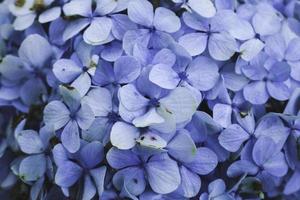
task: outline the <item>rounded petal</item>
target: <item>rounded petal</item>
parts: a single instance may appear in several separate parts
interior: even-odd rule
[[[249,135],[243,128],[236,124],[232,124],[223,131],[221,133],[218,138],[221,145],[227,150],[231,152],[235,152],[239,149],[243,142],[244,142],[250,137]]]
[[[198,104],[195,99],[194,97],[188,89],[183,87],[177,87],[177,88],[171,91],[169,95],[164,98],[160,100],[160,107],[167,112],[174,116],[176,122],[178,123],[183,122],[187,120],[190,120],[193,115],[196,111]]]
[[[216,154],[211,150],[210,149],[205,147],[202,147],[197,149],[196,157],[192,162],[188,163],[187,163],[184,165],[192,171],[200,175],[204,175],[208,174],[214,170],[218,163],[218,158]]]
[[[36,155],[28,156],[21,161],[19,168],[19,176],[25,181],[35,181],[42,177],[44,174],[46,170],[46,159],[44,155],[42,154],[38,154]]]
[[[176,159],[182,162],[188,163],[196,159],[197,149],[195,144],[193,140],[188,132],[182,130],[169,142],[167,147],[168,151],[169,154]]]
[[[172,11],[166,8],[162,7],[158,7],[155,11],[153,25],[154,25],[156,29],[170,33],[173,33],[179,30],[181,25],[179,17],[177,17],[175,13]]]
[[[38,21],[41,23],[45,23],[53,21],[58,18],[60,17],[61,13],[61,8],[59,7],[54,7],[49,9],[48,9],[41,14],[39,16]]]
[[[238,50],[237,43],[233,37],[228,34],[223,32],[223,33],[212,34],[208,41],[208,49],[211,56],[215,59],[220,61],[224,61],[227,60],[234,55],[234,53]]]
[[[79,15],[85,17],[87,17],[91,15],[92,11],[92,0],[73,0],[68,3],[64,4],[63,9],[65,15],[68,16]]]
[[[187,169],[186,167],[182,166],[180,168],[181,179],[181,183],[178,189],[177,190],[178,192],[183,194],[183,196],[187,198],[191,198],[197,195],[200,189],[201,185],[201,181],[200,177],[196,174]]]
[[[135,146],[136,142],[135,140],[139,137],[139,130],[133,126],[125,123],[123,122],[116,122],[113,126],[111,132],[111,141],[112,145],[120,149],[126,150],[124,149],[129,149]]]
[[[203,17],[208,18],[213,17],[216,13],[216,9],[211,1],[212,0],[200,0],[202,1],[194,0],[189,0],[187,4],[192,10]]]
[[[120,102],[124,107],[130,111],[135,111],[141,109],[146,106],[147,106],[149,100],[147,99],[138,92],[136,87],[132,84],[127,84],[119,89],[119,94]]]
[[[166,194],[171,192],[177,189],[181,182],[180,173],[176,162],[168,157],[168,155],[164,154],[161,155],[153,156],[149,161],[146,166],[146,171],[148,176],[148,180],[150,185],[154,192],[156,192],[160,194]]]
[[[95,118],[94,113],[92,109],[89,105],[85,104],[82,104],[80,109],[77,113],[76,116],[76,120],[79,126],[82,130],[87,130],[92,124]]]
[[[69,22],[66,27],[63,33],[63,41],[66,41],[70,39],[76,35],[80,32],[86,27],[90,24],[90,23],[89,19],[84,18],[80,18],[82,19],[79,19]]]
[[[52,70],[54,74],[58,80],[64,83],[69,83],[71,82],[81,74],[82,70],[73,60],[67,59],[59,59],[61,60],[57,60],[54,64]]]
[[[145,0],[132,0],[134,1],[130,1],[127,8],[128,16],[130,19],[132,21],[138,24],[150,27],[152,26],[154,15],[153,11],[153,7],[151,3],[149,1]]]
[[[60,186],[66,188],[71,186],[75,184],[80,177],[82,173],[83,169],[81,167],[74,163],[69,161],[66,161],[63,165],[59,166],[55,175],[55,183]]]
[[[18,51],[19,56],[24,59],[30,62],[33,66],[34,67],[41,68],[45,66],[47,61],[51,58],[52,54],[53,54],[51,45],[49,43],[45,38],[37,34],[34,34],[27,36],[23,42],[22,43]]]
[[[129,150],[120,150],[115,147],[112,147],[108,152],[106,156],[106,158],[110,166],[115,169],[120,169],[125,168],[130,166],[134,166],[140,164],[141,161],[140,161],[138,156],[131,151]]]
[[[80,147],[80,139],[78,127],[77,123],[75,121],[71,120],[65,127],[63,130],[63,132],[61,134],[61,139],[62,143],[67,150],[71,153],[74,153],[78,151]]]
[[[266,83],[262,81],[258,81],[250,83],[244,87],[243,94],[246,100],[253,104],[262,104],[266,103],[269,97],[269,95],[266,87]]]
[[[85,30],[83,35],[84,41],[88,44],[93,45],[97,45],[102,43],[107,40],[110,34],[112,27],[112,22],[110,18],[106,17],[97,17],[93,19],[89,27]]]
[[[207,91],[213,88],[217,82],[219,78],[219,73],[218,71],[219,69],[215,62],[211,59],[203,56],[199,56],[201,57],[198,57],[194,60],[192,62],[189,66],[187,70],[188,79],[194,87],[202,91]]]
[[[291,94],[290,89],[289,90],[288,86],[281,82],[268,82],[267,85],[267,89],[270,95],[271,96],[276,99],[280,101],[283,101],[288,100]]]
[[[178,43],[186,49],[191,56],[194,56],[199,55],[205,51],[207,45],[207,41],[208,37],[206,34],[202,33],[187,33],[179,38]]]
[[[93,168],[103,160],[104,156],[104,149],[103,145],[99,142],[98,141],[94,141],[92,142],[87,144],[81,148],[79,153],[80,155],[80,161],[84,164],[86,168],[91,169]]]
[[[112,109],[112,96],[109,90],[105,88],[98,87],[88,92],[88,94],[82,99],[82,103],[85,104],[89,105],[90,107],[93,111],[96,117],[97,116],[107,116],[110,111],[111,113]]]
[[[44,121],[46,125],[53,125],[55,130],[57,130],[61,128],[66,125],[66,124],[70,119],[70,113],[66,106],[61,102],[55,100],[46,105],[45,109],[44,110]]]
[[[227,174],[230,177],[234,177],[241,176],[246,173],[251,175],[255,175],[258,171],[259,169],[256,165],[249,161],[245,160],[239,160],[233,163],[228,167]]]
[[[299,61],[300,59],[300,55],[299,51],[300,47],[300,39],[298,38],[294,38],[294,39],[290,41],[288,46],[286,52],[285,58],[289,61]]]
[[[40,153],[44,151],[44,146],[42,141],[37,132],[32,130],[24,130],[20,132],[17,137],[17,141],[20,147],[23,152],[29,154],[33,154]]]
[[[115,77],[118,82],[119,83],[123,84],[125,83],[129,83],[135,80],[140,74],[141,70],[141,66],[138,60],[131,56],[123,56],[121,57],[115,61],[114,66]]]
[[[149,80],[153,83],[165,89],[175,89],[178,84],[179,84],[180,80],[177,73],[171,68],[173,67],[163,64],[157,64],[153,66],[149,74]]]
[[[265,45],[261,40],[254,38],[255,39],[251,39],[245,42],[240,46],[241,58],[245,60],[246,61],[250,61],[263,49]]]

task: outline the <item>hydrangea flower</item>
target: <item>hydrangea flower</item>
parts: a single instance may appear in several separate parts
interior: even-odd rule
[[[300,131],[300,52],[300,3],[295,0],[247,0],[243,1],[227,0],[174,0],[168,1],[148,0],[5,0],[0,3],[0,166],[0,199],[76,199],[91,200],[95,199],[186,200],[190,199],[211,200],[273,199],[298,200],[300,196],[300,187],[298,183],[300,176]]]

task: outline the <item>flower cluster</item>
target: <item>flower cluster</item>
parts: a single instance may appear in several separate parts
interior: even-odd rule
[[[281,199],[300,199],[300,2],[296,0],[82,0],[4,0],[0,5],[0,185],[0,199],[67,199],[89,200],[93,199],[172,200],[198,199],[203,200]]]

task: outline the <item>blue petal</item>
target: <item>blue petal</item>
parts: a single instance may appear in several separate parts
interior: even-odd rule
[[[182,130],[170,141],[167,147],[168,151],[169,154],[176,159],[182,162],[184,162],[188,163],[196,159],[197,149],[195,144],[193,140],[187,131]]]
[[[200,175],[204,175],[208,174],[214,170],[218,163],[218,159],[216,154],[211,150],[210,149],[205,147],[202,147],[197,149],[196,157],[192,162],[188,163],[187,163],[184,165],[192,171]]]
[[[44,174],[46,170],[46,159],[44,155],[42,154],[38,154],[36,155],[28,156],[21,161],[19,169],[19,176],[25,181],[35,181],[42,177]]]
[[[44,110],[44,121],[46,125],[53,125],[55,130],[57,130],[65,126],[70,119],[70,113],[66,106],[62,103],[62,102],[54,100],[56,101],[53,101],[48,104],[47,105]]]
[[[48,9],[41,14],[39,16],[38,21],[41,23],[45,23],[53,21],[58,18],[60,17],[61,13],[61,8],[59,7],[54,7],[49,9]]]
[[[83,171],[81,167],[74,163],[69,161],[67,161],[60,166],[59,166],[55,175],[55,183],[60,186],[66,188],[70,187],[70,186],[74,185],[80,177]]]
[[[71,82],[81,74],[82,70],[73,60],[67,59],[62,59],[58,60],[54,63],[52,71],[58,80],[64,83],[69,83]]]
[[[205,51],[207,45],[207,41],[208,37],[206,34],[202,33],[187,33],[179,38],[178,43],[186,49],[191,56],[194,56],[199,55]]]
[[[82,199],[85,200],[91,199],[95,196],[96,192],[96,189],[92,180],[90,176],[89,175],[85,175],[84,178],[84,183],[83,190]]]
[[[121,40],[123,39],[125,33],[129,30],[137,29],[137,25],[131,21],[127,15],[121,14],[115,14],[111,16],[113,20],[112,19],[113,24],[112,29],[112,33],[116,39]]]
[[[149,100],[142,96],[137,90],[134,84],[127,84],[119,89],[119,96],[120,102],[124,107],[130,111],[135,111],[141,109],[146,106],[147,106]]]
[[[294,38],[294,39],[290,41],[285,53],[286,53],[285,58],[289,61],[299,61],[300,59],[300,55],[299,51],[300,47],[300,39],[298,38]]]
[[[227,150],[231,152],[236,152],[245,141],[250,137],[249,135],[243,128],[236,124],[231,124],[233,125],[229,125],[224,131],[222,131],[218,138],[219,141],[222,146],[223,147]]]
[[[65,127],[63,130],[63,132],[61,134],[61,139],[62,143],[67,150],[71,153],[74,153],[78,151],[80,147],[80,138],[79,133],[78,126],[76,122],[76,121],[71,120]]]
[[[79,92],[81,97],[82,97],[87,93],[91,86],[91,79],[88,73],[86,72],[84,73],[83,73],[76,79],[75,80],[71,85],[72,87],[76,88],[78,92]]]
[[[259,169],[256,165],[249,161],[245,160],[239,160],[233,163],[228,167],[227,174],[230,177],[235,177],[240,176],[246,173],[251,175],[255,175],[258,171]]]
[[[33,154],[40,153],[44,151],[44,146],[42,141],[37,132],[32,130],[24,130],[20,132],[17,137],[17,141],[20,146],[21,150],[25,153],[29,154]]]
[[[89,105],[90,107],[93,111],[96,117],[97,116],[107,116],[112,110],[112,96],[109,90],[105,88],[98,87],[94,89],[93,89],[82,99],[82,103],[85,104]]]
[[[187,4],[192,10],[201,16],[207,18],[213,17],[216,13],[216,9],[211,1],[212,0],[203,0],[199,1],[195,0],[189,0]]]
[[[66,41],[70,39],[76,35],[80,32],[86,27],[90,24],[90,23],[89,19],[85,18],[81,19],[79,19],[69,22],[66,27],[63,33],[63,41]]]
[[[89,105],[85,104],[82,104],[80,109],[79,110],[76,115],[76,120],[79,126],[82,130],[86,130],[90,127],[93,122],[95,118],[94,113],[92,109]]]
[[[24,59],[31,63],[34,67],[41,68],[45,66],[47,61],[51,58],[52,54],[53,54],[51,45],[49,43],[46,39],[41,36],[37,34],[34,34],[27,36],[23,42],[22,43],[18,51],[19,56]]]
[[[58,166],[62,165],[68,160],[68,156],[67,152],[63,146],[62,144],[59,144],[55,145],[52,151],[54,160],[56,165]]]
[[[110,18],[106,17],[97,17],[93,19],[90,25],[84,32],[83,36],[84,40],[87,44],[94,45],[98,45],[106,41],[109,37],[112,27],[112,22]]]
[[[186,167],[182,166],[180,168],[181,179],[181,183],[178,189],[177,190],[178,192],[183,194],[183,196],[187,198],[191,198],[197,195],[200,189],[201,185],[201,181],[200,177],[196,174],[187,169]]]
[[[153,24],[157,30],[159,30],[164,31],[169,33],[173,33],[179,30],[181,25],[180,20],[173,11],[163,7],[158,7],[155,11]]]
[[[136,142],[135,140],[139,137],[139,130],[133,126],[125,123],[123,122],[116,122],[113,126],[111,132],[111,141],[112,145],[120,149],[126,150],[124,149],[129,149],[135,146]]]
[[[243,94],[246,100],[253,104],[262,104],[266,103],[269,97],[269,95],[267,91],[266,84],[265,82],[261,81],[255,81],[257,82],[248,83],[250,84],[246,85],[243,91]]]
[[[208,42],[208,49],[211,56],[215,59],[219,61],[223,61],[227,60],[234,55],[234,54],[238,49],[237,43],[233,37],[228,34],[224,32],[222,33],[212,34]]]
[[[102,16],[106,15],[110,13],[117,7],[118,4],[119,3],[113,0],[97,0],[96,3],[97,1],[97,6],[95,11],[98,12],[96,13]]]
[[[72,87],[68,86],[60,85],[59,87],[59,91],[62,97],[64,102],[68,107],[71,113],[76,112],[78,109],[80,105],[80,95],[76,89]]]
[[[119,169],[140,164],[141,161],[140,161],[138,156],[131,151],[129,150],[120,150],[114,147],[112,147],[108,152],[106,156],[106,158],[109,164],[112,168]]]
[[[68,3],[64,4],[63,9],[65,15],[67,16],[78,15],[86,17],[88,17],[91,15],[92,11],[92,0],[73,0]]]
[[[99,196],[101,196],[104,190],[104,184],[105,184],[104,182],[107,169],[106,166],[104,166],[94,169],[90,170],[90,173],[96,185],[97,191]]]
[[[152,26],[154,16],[153,11],[153,7],[151,3],[149,1],[145,0],[134,0],[129,2],[127,10],[129,18],[134,22],[138,24],[150,27]]]
[[[291,94],[290,89],[285,83],[277,82],[268,82],[267,85],[267,90],[272,97],[280,101],[283,101],[288,100]]]
[[[160,194],[166,194],[176,190],[179,185],[181,180],[179,170],[176,162],[169,158],[166,154],[161,154],[163,155],[154,156],[150,159],[146,166],[146,171],[148,176],[148,180],[150,185],[154,192],[156,192]]]
[[[245,40],[253,38],[255,34],[253,29],[251,25],[248,21],[241,18],[234,12],[230,10],[222,10],[217,13],[217,15],[213,18],[213,22],[215,26],[217,24],[221,26],[219,28],[223,29],[222,28],[230,33],[230,35],[237,39],[241,40]]]
[[[173,67],[163,64],[157,64],[153,66],[149,74],[149,80],[155,84],[165,89],[175,89],[178,84],[179,84],[180,80],[177,73],[171,68]]]
[[[100,142],[96,141],[89,143],[84,146],[80,149],[80,160],[84,165],[86,168],[90,169],[94,167],[101,162],[104,157],[104,150],[103,146]]]
[[[119,83],[123,84],[125,83],[129,83],[135,80],[139,75],[141,71],[141,66],[138,60],[133,57],[129,56],[123,56],[121,57],[115,61],[114,66],[115,77],[118,82]]]
[[[206,91],[212,89],[215,85],[219,79],[219,75],[218,71],[219,69],[215,62],[213,60],[203,56],[199,56],[194,60],[192,62],[187,69],[188,79],[194,87],[202,91]]]

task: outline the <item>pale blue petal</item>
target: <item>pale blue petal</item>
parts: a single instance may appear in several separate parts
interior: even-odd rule
[[[78,15],[86,17],[89,17],[92,13],[92,0],[73,0],[68,3],[64,4],[63,9],[65,15],[67,16]]]
[[[63,165],[59,166],[56,173],[55,178],[55,183],[60,186],[66,188],[67,188],[75,184],[80,177],[82,173],[83,169],[81,167],[74,163],[69,161],[66,161]]]
[[[20,132],[17,137],[17,141],[21,149],[24,153],[31,154],[41,153],[45,150],[44,149],[43,143],[37,132],[32,130],[24,130]]]
[[[33,34],[28,36],[27,36],[19,48],[18,53],[20,57],[26,60],[31,63],[33,67],[42,68],[46,65],[46,63],[51,57],[53,53],[52,48],[48,41],[43,37],[37,34]]]
[[[133,57],[129,56],[123,56],[121,57],[115,61],[114,66],[115,78],[120,84],[129,83],[135,80],[140,74],[141,70],[141,66],[138,60]]]
[[[113,126],[111,132],[111,141],[112,145],[120,149],[126,150],[124,149],[130,149],[135,146],[136,142],[135,140],[139,137],[139,130],[133,126],[125,123],[123,122],[116,122]]]
[[[149,161],[146,166],[146,171],[148,176],[148,180],[150,185],[154,192],[161,194],[166,194],[176,190],[178,186],[179,186],[181,181],[180,174],[177,164],[174,160],[170,159],[167,154],[163,154],[161,155],[153,156]]]
[[[222,131],[218,138],[219,141],[222,146],[223,147],[227,150],[231,152],[236,152],[241,146],[250,136],[244,129],[237,124],[233,124],[229,126],[224,130]]]
[[[178,132],[178,133],[168,144],[167,150],[168,148],[168,153],[174,158],[182,162],[184,162],[188,163],[196,159],[197,149],[195,144],[193,140],[188,132],[184,130],[182,130]]]
[[[134,22],[138,24],[150,27],[152,26],[154,15],[153,11],[153,7],[151,3],[149,1],[145,0],[134,0],[129,2],[127,10],[129,18]]]
[[[220,61],[224,61],[229,59],[229,58],[233,56],[234,53],[238,50],[237,43],[233,37],[228,34],[223,32],[223,33],[212,34],[208,42],[208,49],[211,56],[215,59]]]
[[[159,30],[164,31],[169,33],[173,33],[179,30],[181,25],[179,17],[177,17],[175,13],[172,11],[168,9],[163,7],[160,7],[155,10],[155,11],[153,24],[157,30]]]
[[[46,105],[46,106],[44,110],[44,121],[46,125],[53,125],[54,129],[57,130],[61,128],[66,125],[66,124],[70,119],[70,113],[66,106],[61,102],[59,101],[53,101]]]
[[[180,78],[179,78],[177,73],[171,68],[173,67],[163,64],[157,64],[153,66],[149,74],[149,80],[153,83],[165,89],[175,89],[179,83],[180,82]]]
[[[52,71],[58,80],[64,83],[69,83],[71,82],[81,74],[82,70],[73,60],[67,59],[62,59],[58,60],[54,63]]]
[[[112,22],[110,18],[106,17],[97,17],[93,19],[90,25],[84,32],[83,36],[84,40],[87,44],[94,45],[98,45],[102,43],[108,39],[112,28]]]
[[[202,33],[187,33],[179,38],[178,43],[186,49],[191,56],[195,56],[200,54],[204,52],[206,48],[207,44],[208,37],[206,34]]]
[[[42,154],[38,154],[36,155],[28,156],[21,161],[19,168],[19,176],[25,181],[35,181],[42,177],[44,174],[46,170],[46,159],[44,155]]]
[[[78,151],[80,147],[80,138],[79,133],[78,126],[76,122],[76,121],[71,120],[65,127],[62,132],[61,135],[61,139],[62,143],[67,150],[71,153],[74,153]]]

